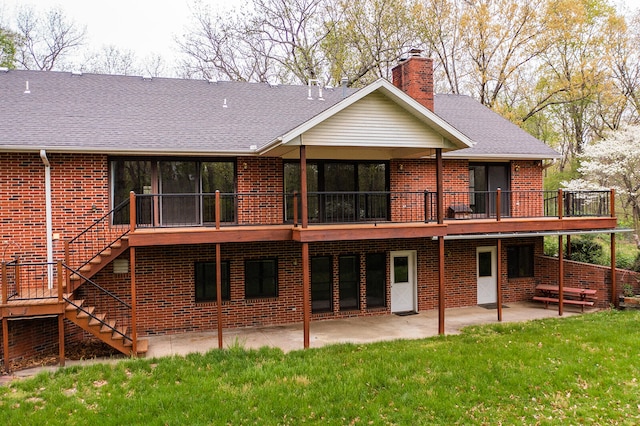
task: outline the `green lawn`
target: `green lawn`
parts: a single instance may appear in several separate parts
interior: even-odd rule
[[[0,388],[0,425],[64,424],[137,424],[162,425],[191,424],[348,424],[400,424],[640,424],[640,313],[607,311],[576,317],[468,328],[460,335],[410,341],[399,341],[360,345],[339,345],[285,354],[275,349],[246,351],[239,347],[198,355],[150,360],[126,360],[117,364],[63,369],[54,374],[44,374]]]

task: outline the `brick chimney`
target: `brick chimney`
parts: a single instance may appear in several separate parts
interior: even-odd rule
[[[430,58],[421,57],[421,50],[417,49],[411,49],[409,58],[401,60],[397,66],[393,68],[392,72],[393,84],[399,88],[427,108],[434,112],[433,66],[433,60]]]

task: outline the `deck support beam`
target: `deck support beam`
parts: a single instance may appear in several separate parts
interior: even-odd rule
[[[438,322],[438,333],[442,336],[445,332],[445,310],[446,306],[445,291],[445,244],[443,236],[439,236],[438,239]],[[444,223],[443,181],[443,167],[442,148],[436,148],[436,179],[437,201],[437,221],[440,225]]]
[[[222,312],[222,280],[221,257],[221,244],[215,244],[216,270],[216,293],[217,315],[217,323],[218,345],[218,349],[223,349],[223,335]],[[217,191],[215,196],[219,197],[219,192]]]
[[[303,303],[303,323],[304,345],[305,350],[310,347],[310,327],[311,307],[310,294],[311,296],[310,277],[310,270],[309,247],[309,243],[302,243],[302,261]]]
[[[136,299],[137,301],[136,292],[136,247],[129,247],[130,255],[130,265],[131,287],[131,327],[132,349],[133,355],[137,357],[137,306]]]
[[[10,355],[9,350],[8,321],[6,317],[2,317],[2,324],[3,346],[3,353],[4,367],[5,373],[11,373],[10,368],[9,357]]]
[[[564,292],[564,266],[563,239],[563,235],[559,235],[558,238],[558,284],[559,292],[558,299],[559,297],[558,308],[558,312],[559,316],[563,316]]]
[[[613,306],[619,307],[619,299],[617,295],[617,287],[616,264],[616,234],[611,232],[610,236],[610,240],[611,252],[610,251],[611,263],[610,267],[611,269],[611,292],[610,301]]]
[[[497,321],[502,322],[503,315],[502,306],[503,302],[502,285],[502,239],[498,238],[497,241],[497,255],[496,253],[497,260],[496,264],[497,268],[496,272],[497,276],[496,284],[497,288]]]

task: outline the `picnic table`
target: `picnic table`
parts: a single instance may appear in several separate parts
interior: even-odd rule
[[[563,304],[572,305],[579,305],[584,313],[584,306],[593,306],[597,298],[596,296],[597,290],[593,289],[578,288],[572,287],[563,287]],[[559,303],[559,286],[555,285],[542,284],[537,286],[536,287],[536,294],[533,298],[533,300],[543,302],[545,303],[545,309],[548,308],[548,303]]]

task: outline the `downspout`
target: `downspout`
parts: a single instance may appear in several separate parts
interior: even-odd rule
[[[46,154],[46,150],[42,149],[40,152],[40,157],[45,167],[45,186],[46,230],[47,269],[48,279],[48,289],[53,289],[53,249],[52,226],[52,212],[51,189],[51,166]]]

